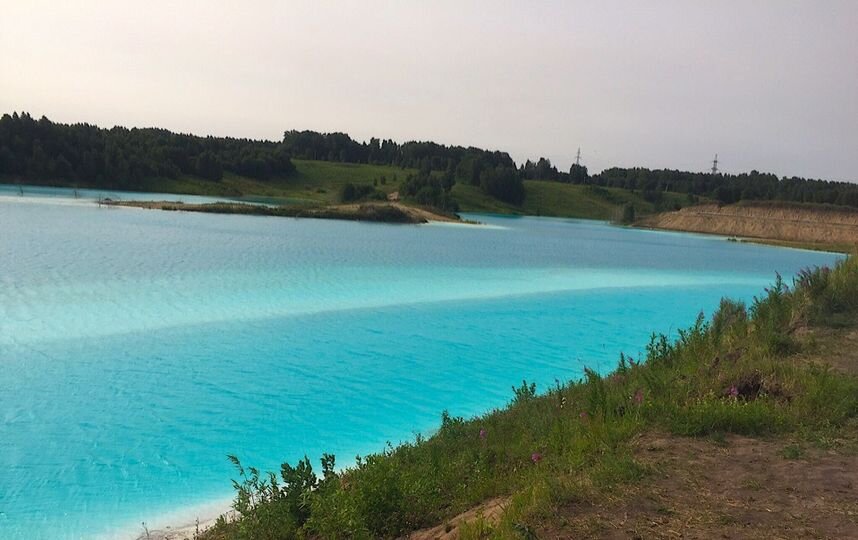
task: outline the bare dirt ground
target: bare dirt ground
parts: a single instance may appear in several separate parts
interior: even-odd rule
[[[461,222],[461,220],[451,215],[446,215],[434,212],[426,208],[406,205],[398,202],[392,202],[388,203],[362,203],[365,204],[374,204],[380,206],[390,206],[395,207],[413,217],[417,221],[455,222]],[[351,209],[355,209],[361,205],[356,204],[351,205],[340,205],[336,208]]]
[[[782,440],[763,440],[729,435],[722,441],[650,434],[635,441],[636,458],[656,471],[641,483],[629,487],[616,497],[600,503],[574,503],[561,508],[553,520],[536,533],[541,538],[667,539],[757,538],[858,538],[858,456],[851,450],[845,452],[801,447]]]
[[[432,528],[414,532],[404,538],[408,540],[455,540],[459,538],[459,532],[458,527],[463,523],[469,522],[480,517],[493,524],[498,522],[507,504],[507,500],[502,498],[493,499],[457,516],[445,523]]]

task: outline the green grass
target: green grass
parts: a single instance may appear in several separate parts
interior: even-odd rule
[[[654,334],[641,359],[621,356],[615,372],[603,376],[588,370],[584,379],[556,385],[540,394],[526,382],[512,390],[509,406],[469,420],[443,413],[438,433],[362,458],[342,472],[335,473],[330,455],[323,460],[323,479],[316,479],[307,460],[295,466],[284,465],[281,478],[238,466],[235,508],[243,517],[236,523],[221,522],[203,537],[210,539],[291,538],[394,538],[416,529],[438,524],[488,499],[505,495],[510,503],[499,524],[478,521],[462,529],[462,538],[522,538],[561,505],[598,494],[619,493],[623,486],[646,478],[652,471],[635,460],[630,441],[646,430],[718,439],[731,432],[751,436],[783,436],[797,442],[832,438],[858,417],[858,379],[794,359],[792,353],[798,346],[790,331],[798,324],[823,324],[833,316],[858,315],[858,260],[850,258],[832,270],[803,271],[789,288],[780,279],[750,306],[725,300],[710,322],[700,317],[675,340]],[[789,448],[784,454],[792,459],[802,453]]]
[[[343,186],[347,183],[373,185],[375,181],[379,190],[389,193],[397,190],[407,175],[417,171],[392,166],[342,163],[305,160],[292,160],[296,167],[296,173],[288,178],[261,181],[226,173],[220,182],[213,182],[190,177],[175,179],[164,179],[148,181],[145,186],[147,191],[200,195],[241,197],[251,200],[264,200],[265,202],[334,204],[338,202]]]
[[[526,196],[524,203],[520,206],[511,205],[489,197],[476,186],[458,184],[454,186],[453,193],[463,212],[479,212],[577,218],[607,220],[617,220],[623,206],[628,203],[633,204],[637,213],[641,215],[656,212],[656,206],[642,198],[639,193],[621,189],[567,184],[557,182],[536,180],[524,181]],[[672,209],[675,204],[688,205],[685,195],[674,193],[664,193],[663,207]]]

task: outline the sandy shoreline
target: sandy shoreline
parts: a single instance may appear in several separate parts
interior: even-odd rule
[[[218,500],[188,507],[164,514],[152,521],[146,520],[129,527],[123,528],[125,532],[121,536],[130,540],[194,540],[198,534],[212,527],[220,516],[225,515],[229,518],[235,513],[232,507],[232,499],[218,499]],[[143,522],[147,526],[144,530]]]

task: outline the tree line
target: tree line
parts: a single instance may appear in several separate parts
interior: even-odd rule
[[[146,180],[190,176],[218,182],[226,172],[260,180],[287,177],[296,171],[291,158],[385,165],[416,169],[403,184],[403,195],[425,204],[453,211],[458,207],[450,191],[455,183],[476,186],[491,197],[519,206],[525,198],[524,180],[536,179],[640,191],[646,200],[657,203],[665,191],[687,193],[691,201],[700,196],[728,204],[744,200],[774,200],[834,204],[858,207],[858,184],[795,177],[781,178],[769,173],[715,174],[664,169],[610,168],[591,176],[585,165],[573,164],[568,171],[560,171],[546,157],[517,166],[508,153],[471,147],[448,146],[429,141],[400,142],[375,138],[360,143],[344,133],[321,133],[313,131],[286,131],[281,142],[179,134],[158,128],[100,128],[91,124],[57,124],[44,117],[36,121],[27,113],[0,116],[0,175],[17,179],[119,189],[145,189]]]
[[[147,180],[191,176],[213,181],[221,180],[225,171],[252,178],[264,180],[290,175],[295,169],[283,144],[267,141],[179,134],[156,128],[132,129],[121,127],[105,129],[88,124],[67,124],[55,123],[44,117],[36,120],[26,113],[0,116],[0,174],[31,181],[62,181],[66,183],[114,189],[139,189]]]
[[[745,200],[774,200],[809,203],[822,203],[858,207],[858,185],[852,183],[793,177],[780,178],[774,174],[754,171],[738,174],[715,174],[662,169],[653,170],[644,168],[610,168],[586,180],[595,185],[641,191],[645,194],[657,194],[668,191],[709,198],[725,204],[729,204]]]
[[[520,168],[523,179],[536,179],[623,189],[640,192],[647,201],[658,204],[664,192],[686,193],[693,202],[702,196],[725,204],[730,204],[745,200],[773,200],[806,203],[831,204],[858,207],[858,184],[797,177],[783,177],[754,170],[748,173],[734,174],[694,172],[667,169],[629,168],[612,167],[590,177],[585,166],[574,163],[568,172],[560,171],[546,158],[540,158],[536,161],[527,160]]]

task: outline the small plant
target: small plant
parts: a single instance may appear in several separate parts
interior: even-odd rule
[[[512,402],[513,405],[529,402],[536,397],[536,384],[532,383],[528,385],[527,381],[523,379],[521,387],[512,387],[514,395]]]
[[[783,448],[781,453],[784,458],[790,460],[795,460],[800,459],[803,455],[803,451],[801,447],[795,444],[791,444]]]

